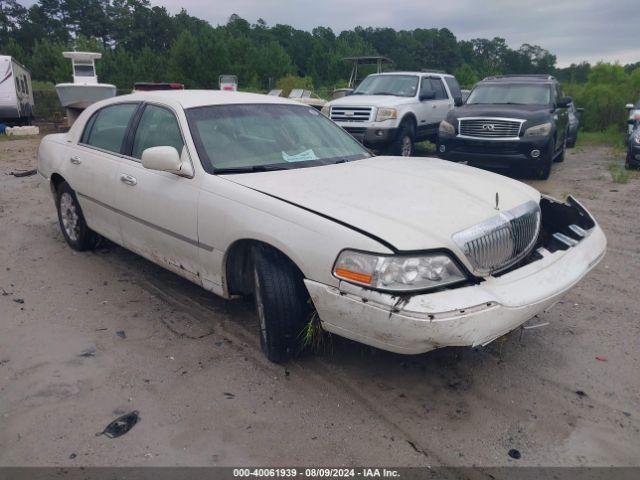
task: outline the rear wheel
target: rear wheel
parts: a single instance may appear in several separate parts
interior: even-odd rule
[[[302,333],[309,319],[312,310],[307,289],[304,284],[301,272],[282,254],[267,247],[257,247],[253,252],[253,265],[254,297],[257,315],[259,322],[260,343],[263,351],[269,360],[276,363],[284,362],[303,351]]]
[[[401,124],[396,139],[391,146],[390,150],[393,155],[398,156],[412,156],[415,148],[415,127],[410,120],[404,120]]]
[[[568,131],[567,131],[564,138],[561,152],[555,157],[554,161],[558,163],[560,163],[564,161],[567,147],[567,143]]]
[[[60,228],[66,241],[73,250],[82,251],[89,250],[95,248],[99,240],[99,235],[90,229],[87,224],[75,193],[66,182],[62,182],[56,189],[56,204]]]

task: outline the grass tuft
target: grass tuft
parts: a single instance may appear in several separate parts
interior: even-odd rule
[[[326,351],[327,349],[332,350],[332,343],[331,334],[325,331],[322,327],[317,311],[314,310],[308,322],[305,326],[301,333],[302,345],[304,349],[308,349],[314,353],[318,353]]]
[[[608,169],[614,183],[624,184],[628,183],[630,179],[636,178],[639,176],[639,172],[626,169],[623,166],[616,163],[612,163],[608,165]]]

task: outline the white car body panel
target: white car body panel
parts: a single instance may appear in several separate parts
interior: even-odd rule
[[[261,241],[283,252],[298,266],[325,329],[377,347],[402,353],[417,353],[448,345],[475,345],[490,342],[552,305],[603,257],[607,241],[597,223],[582,242],[567,251],[541,252],[543,258],[497,277],[487,276],[481,283],[428,293],[396,295],[370,290],[337,279],[331,272],[338,254],[346,248],[383,254],[430,249],[448,249],[470,270],[470,263],[451,238],[452,234],[496,215],[496,209],[507,210],[532,200],[538,202],[541,194],[522,183],[478,169],[433,159],[378,157],[339,164],[270,172],[212,175],[204,171],[189,131],[184,109],[203,105],[262,103],[298,104],[281,98],[231,92],[175,91],[139,93],[99,102],[83,112],[68,133],[45,136],[38,151],[38,172],[48,180],[59,174],[75,190],[88,225],[102,235],[224,297],[231,298],[226,269],[230,249],[240,241]],[[175,112],[186,144],[181,157],[191,168],[179,174],[146,170],[138,160],[79,144],[84,125],[93,113],[108,104],[137,101],[164,105]],[[136,179],[135,185],[122,183],[121,174]]]

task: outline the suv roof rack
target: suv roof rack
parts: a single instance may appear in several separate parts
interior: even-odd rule
[[[485,77],[482,81],[491,80],[507,79],[520,78],[525,78],[550,81],[557,80],[552,75],[546,74],[508,74],[504,75],[497,75]]]
[[[443,70],[433,69],[421,69],[420,71],[424,73],[434,73],[445,74],[447,73]]]

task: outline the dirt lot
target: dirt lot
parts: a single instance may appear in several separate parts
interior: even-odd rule
[[[407,358],[335,339],[332,352],[302,359],[285,367],[270,364],[260,353],[252,309],[248,301],[224,301],[113,244],[92,253],[76,253],[66,246],[58,227],[53,204],[39,176],[16,178],[9,172],[34,168],[38,139],[0,141],[0,465],[398,465],[640,465],[640,309],[638,299],[640,252],[639,178],[624,184],[613,183],[606,166],[623,160],[604,147],[583,147],[573,150],[564,163],[555,165],[550,181],[529,183],[558,198],[573,192],[594,213],[608,236],[609,252],[601,264],[551,311],[532,323],[551,322],[547,327],[527,331],[520,342],[518,331],[482,349],[450,348]],[[142,421],[117,440],[97,435],[116,416],[138,409]],[[522,458],[514,461],[506,454],[511,449],[520,450]]]

